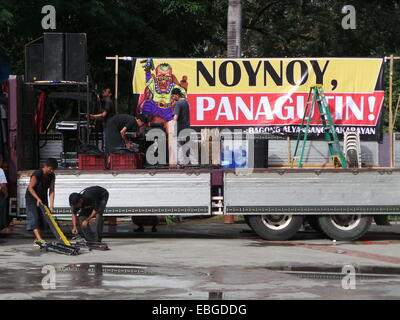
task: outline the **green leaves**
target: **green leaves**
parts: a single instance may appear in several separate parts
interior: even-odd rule
[[[14,17],[12,13],[9,11],[5,9],[1,9],[0,12],[0,25],[4,24],[5,25],[11,25],[12,23],[13,17]]]
[[[12,74],[24,74],[24,44],[42,35],[41,21],[43,17],[40,9],[48,3],[56,8],[57,32],[87,32],[88,42],[88,53],[94,79],[100,86],[113,86],[113,63],[105,60],[105,56],[116,55],[159,57],[226,57],[226,49],[228,0],[68,0],[26,0],[22,1],[0,0],[0,47],[12,60]],[[348,3],[342,0],[242,0],[242,54],[246,57],[278,57],[317,56],[357,57],[382,56],[393,54],[400,54],[400,38],[396,32],[400,25],[400,7],[397,0],[352,0],[351,4],[356,8],[356,30],[344,30],[340,24],[344,16],[341,12],[342,7]],[[130,68],[124,64],[120,70],[121,94],[128,96],[130,92]]]
[[[201,3],[205,3],[204,1],[186,0],[160,0],[161,4],[166,7],[162,9],[163,13],[167,15],[174,14],[178,12],[182,13],[186,13],[194,15],[199,13],[203,10],[203,6]]]

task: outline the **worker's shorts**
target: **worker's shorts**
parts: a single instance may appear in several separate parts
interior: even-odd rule
[[[26,230],[31,231],[35,229],[45,230],[46,228],[46,224],[45,219],[39,207],[36,206],[36,202],[32,201],[26,200],[26,209],[27,213],[26,222]]]

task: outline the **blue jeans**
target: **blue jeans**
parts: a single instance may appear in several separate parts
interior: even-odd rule
[[[46,222],[44,217],[39,207],[36,206],[36,202],[31,200],[26,199],[26,209],[27,213],[26,222],[26,230],[31,231],[35,230],[33,229],[38,229],[42,230],[46,229]]]
[[[0,194],[0,230],[8,226],[9,221],[8,218],[8,209],[7,200],[1,192]]]

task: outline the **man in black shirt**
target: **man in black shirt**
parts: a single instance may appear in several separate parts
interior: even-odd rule
[[[172,99],[176,101],[174,107],[174,120],[176,121],[177,125],[177,131],[178,135],[182,130],[190,127],[190,120],[189,105],[187,101],[180,90],[176,88],[174,89],[173,89],[171,93]]]
[[[58,167],[57,159],[52,158],[48,158],[45,165],[41,169],[37,170],[32,173],[28,187],[25,196],[27,215],[27,231],[33,231],[35,238],[34,245],[39,246],[45,243],[41,235],[41,229],[45,229],[45,221],[39,207],[40,205],[44,205],[48,206],[48,191],[50,198],[50,210],[54,211],[55,187],[55,177],[54,172]]]
[[[115,111],[115,107],[111,99],[112,93],[110,88],[104,88],[102,92],[102,112],[98,114],[91,114],[89,115],[90,119],[97,120],[103,120],[103,144],[105,147],[106,143],[106,136],[105,134],[108,120],[113,117],[116,113]]]
[[[120,147],[124,147],[127,141],[126,138],[126,131],[135,131],[137,126],[136,122],[135,117],[127,114],[118,114],[109,119],[107,124],[106,133],[106,153],[112,153],[114,149]]]
[[[177,125],[177,134],[178,138],[177,149],[177,155],[178,165],[185,164],[187,155],[184,155],[182,146],[189,140],[183,141],[179,141],[179,135],[181,131],[185,129],[190,128],[190,118],[189,103],[185,98],[183,94],[179,89],[176,88],[172,90],[171,95],[172,100],[176,101],[174,107],[174,120]],[[192,149],[189,149],[189,155],[190,163],[194,165],[199,164]]]
[[[96,242],[101,242],[102,238],[103,224],[103,213],[106,207],[109,196],[108,190],[99,186],[93,186],[85,189],[78,193],[72,193],[69,197],[69,202],[72,209],[72,234],[78,234],[77,226],[78,214],[84,236],[87,241]],[[96,232],[92,231],[89,224],[94,217],[96,217]]]

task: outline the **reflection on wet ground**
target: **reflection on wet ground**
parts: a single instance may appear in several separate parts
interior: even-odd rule
[[[9,297],[21,298],[29,296],[33,298],[43,293],[47,298],[72,298],[77,297],[84,298],[115,299],[120,296],[126,299],[153,299],[160,298],[160,291],[166,296],[170,294],[177,295],[184,295],[188,298],[193,295],[190,288],[204,278],[210,277],[209,273],[197,270],[192,270],[184,268],[170,268],[158,266],[119,264],[84,263],[80,264],[58,265],[47,265],[43,268],[28,267],[24,270],[8,270],[0,269],[0,298],[6,298],[8,293]],[[44,277],[50,269],[54,269],[55,281],[55,290],[43,290],[43,281],[50,281]],[[215,299],[222,299],[222,295],[211,293],[210,298]]]
[[[0,299],[199,299],[203,300],[262,299],[400,299],[400,259],[397,255],[400,236],[399,232],[368,232],[360,241],[334,243],[317,232],[307,231],[300,232],[291,241],[264,241],[242,224],[227,226],[209,223],[198,226],[183,225],[177,226],[159,226],[159,232],[133,233],[131,224],[119,224],[115,233],[107,226],[105,232],[105,242],[110,241],[111,251],[101,254],[87,252],[74,258],[40,251],[32,248],[32,235],[25,232],[23,226],[17,226],[10,234],[0,234],[0,244],[7,248],[0,252]],[[343,273],[343,264],[348,261],[358,261],[362,264],[353,263],[357,290],[344,290],[341,283],[347,273]],[[55,271],[55,289],[44,289],[50,269]],[[69,237],[69,225],[63,227]],[[245,263],[244,259],[249,259],[255,264]]]
[[[342,279],[345,273],[343,270],[343,266],[330,266],[288,265],[286,266],[276,266],[266,267],[266,269],[280,273],[291,275],[303,278],[320,279]],[[396,278],[400,280],[400,269],[396,267],[372,266],[353,266],[353,271],[358,279],[362,279],[366,280],[371,279]]]
[[[223,292],[209,292],[208,299],[209,300],[223,300]]]
[[[43,284],[49,268],[27,267],[23,270],[0,270],[0,298],[21,299],[33,298],[70,299],[158,299],[162,297],[168,299],[207,299],[211,300],[273,298],[271,299],[300,298],[328,298],[341,299],[344,292],[339,286],[345,274],[341,266],[285,265],[270,266],[253,268],[233,267],[217,267],[199,270],[187,268],[178,268],[147,265],[121,264],[84,263],[80,264],[53,265],[55,277],[55,290],[44,290]],[[356,266],[355,271],[359,287],[364,286],[366,291],[370,292],[377,284],[381,286],[394,286],[398,298],[400,279],[400,268],[372,266]],[[349,297],[356,293],[347,291]],[[363,291],[358,290],[355,298]],[[303,287],[301,295],[299,289]]]

